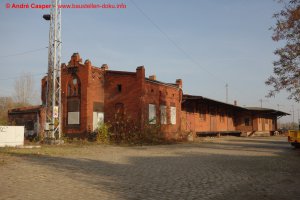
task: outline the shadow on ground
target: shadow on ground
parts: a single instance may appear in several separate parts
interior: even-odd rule
[[[232,143],[212,144],[169,145],[154,147],[123,147],[125,152],[127,148],[131,149],[142,150],[139,156],[134,156],[126,155],[126,161],[103,161],[101,157],[85,155],[84,157],[79,157],[36,155],[21,155],[12,153],[12,155],[21,157],[32,165],[38,166],[52,170],[56,170],[61,178],[68,178],[73,180],[73,184],[80,184],[83,188],[88,187],[95,188],[98,192],[102,191],[109,192],[115,195],[114,199],[233,199],[295,199],[295,197],[300,197],[300,192],[299,187],[300,183],[299,176],[300,158],[298,152],[293,151],[285,145],[274,146],[264,145],[269,143],[261,142],[258,144],[241,143],[235,144],[234,141]],[[269,151],[276,148],[280,151],[274,151],[275,156],[261,156],[253,154],[245,155],[226,155],[226,153],[203,153],[202,150],[209,149],[240,151],[247,151],[260,152]],[[161,155],[153,153],[154,148],[162,149],[167,153]],[[190,152],[185,151],[190,149],[194,150]],[[90,194],[86,194],[87,198]]]

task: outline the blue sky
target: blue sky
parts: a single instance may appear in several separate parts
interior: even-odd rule
[[[264,82],[272,72],[272,63],[276,58],[273,53],[278,44],[271,40],[272,33],[269,29],[275,22],[271,15],[282,7],[275,0],[150,0],[133,0],[145,14],[141,13],[130,0],[61,0],[65,3],[123,3],[127,5],[127,9],[62,9],[62,62],[68,62],[73,52],[79,52],[83,60],[90,59],[93,65],[100,66],[105,63],[113,70],[135,71],[137,66],[144,65],[146,69],[146,76],[156,74],[158,81],[173,82],[179,78],[183,79],[183,88],[185,93],[199,95],[222,101],[226,100],[225,83],[229,84],[229,104],[236,100],[240,106],[260,106],[259,98],[266,99],[265,96],[270,88],[265,86]],[[13,90],[13,81],[23,72],[29,72],[34,75],[36,86],[35,90],[40,91],[40,79],[47,70],[47,49],[16,56],[11,55],[42,48],[48,46],[48,38],[49,22],[42,20],[42,15],[50,10],[23,9],[5,9],[5,3],[33,3],[47,4],[51,0],[3,0],[0,4],[0,64],[1,68],[0,87],[0,96],[11,95]],[[263,107],[276,108],[280,104],[280,109],[286,112],[290,112],[293,104],[295,109],[295,120],[297,115],[298,104],[287,99],[287,94],[283,92],[275,97],[263,102]],[[284,119],[291,120],[291,116]]]

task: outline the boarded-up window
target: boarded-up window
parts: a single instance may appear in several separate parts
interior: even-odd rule
[[[104,107],[103,103],[99,102],[94,102],[93,105],[93,131],[95,131],[97,129],[100,124],[104,122],[104,114],[103,109],[104,111],[103,107]]]
[[[76,125],[80,124],[80,100],[76,98],[77,99],[68,99],[67,109],[68,111],[68,125]]]
[[[149,104],[149,124],[156,124],[156,105],[154,104]]]
[[[170,107],[171,120],[171,124],[175,125],[176,123],[176,107],[172,107],[174,106]]]
[[[95,131],[98,127],[100,124],[104,122],[104,113],[102,112],[93,112],[93,131]]]
[[[161,105],[160,108],[160,112],[161,124],[167,124],[167,110],[165,105]]]
[[[68,112],[68,124],[71,125],[76,125],[80,124],[79,116],[79,112]]]

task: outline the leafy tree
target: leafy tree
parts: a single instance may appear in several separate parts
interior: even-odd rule
[[[272,39],[277,42],[281,41],[285,43],[285,46],[280,48],[276,49],[274,53],[280,58],[272,64],[274,64],[273,71],[275,75],[270,76],[265,83],[273,87],[269,92],[267,96],[270,97],[275,96],[275,94],[283,90],[285,90],[290,94],[288,98],[296,101],[300,101],[300,0],[287,0],[289,1],[280,0],[279,2],[283,4],[284,8],[273,16],[277,21],[276,25],[270,29],[274,31]]]

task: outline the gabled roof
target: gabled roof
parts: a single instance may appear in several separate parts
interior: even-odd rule
[[[254,107],[242,107],[227,103],[223,102],[208,98],[202,96],[190,95],[184,94],[183,97],[183,103],[185,99],[186,100],[204,100],[212,102],[223,105],[229,106],[236,109],[241,109],[245,111],[251,111],[263,114],[270,114],[278,116],[282,116],[289,115],[291,114],[287,113],[281,111],[268,108]]]
[[[212,102],[219,104],[220,104],[232,107],[239,109],[247,110],[247,109],[243,107],[237,106],[236,105],[223,102],[212,99],[206,97],[193,95],[184,94],[183,96],[183,100],[204,100]]]
[[[269,108],[253,107],[244,107],[247,109],[253,111],[255,111],[268,114],[273,114],[282,116],[289,115],[291,114],[287,113],[286,113],[282,111],[278,110],[271,109]]]

